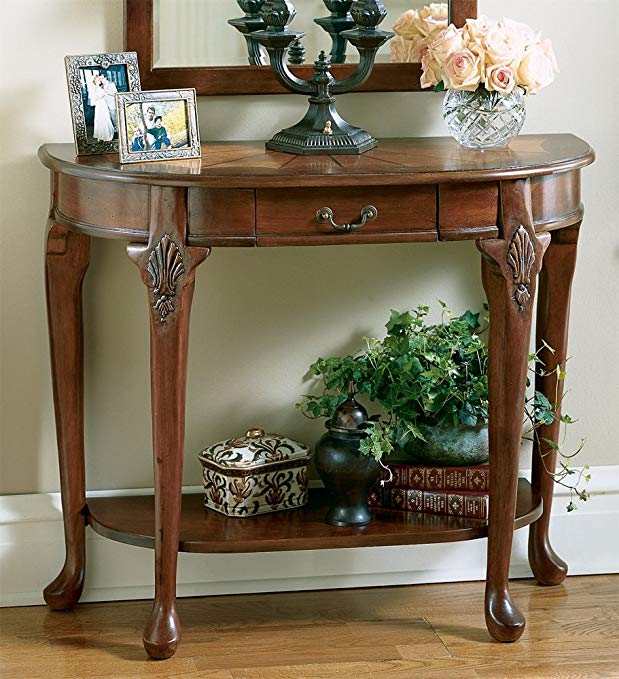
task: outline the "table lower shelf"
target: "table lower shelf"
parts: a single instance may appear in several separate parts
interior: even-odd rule
[[[325,490],[317,489],[311,491],[308,506],[297,510],[284,511],[248,518],[229,518],[204,508],[202,494],[183,495],[179,551],[217,553],[243,553],[418,544],[468,540],[487,536],[487,522],[480,520],[436,515],[375,510],[375,518],[369,525],[355,528],[337,528],[323,523],[328,504]],[[125,496],[88,499],[87,523],[102,536],[121,542],[154,549],[154,498],[150,496]],[[542,501],[533,491],[527,479],[519,479],[517,507],[514,528],[520,528],[537,520],[542,514]]]

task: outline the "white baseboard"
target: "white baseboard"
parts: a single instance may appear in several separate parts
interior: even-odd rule
[[[375,586],[478,580],[485,578],[485,539],[465,542],[425,545],[249,554],[180,554],[177,595],[188,596]],[[43,604],[41,591],[56,575],[64,559],[64,547],[59,494],[0,496],[0,607]],[[565,509],[567,498],[558,492],[554,502],[551,535],[555,550],[568,562],[570,574],[619,573],[619,470],[618,466],[592,467],[591,499],[569,515]],[[153,594],[153,551],[125,545],[102,538],[88,528],[86,580],[82,602],[150,598]],[[526,529],[515,534],[511,572],[511,577],[527,577],[531,575],[527,560]],[[146,494],[151,490],[88,493],[93,496],[127,493]]]

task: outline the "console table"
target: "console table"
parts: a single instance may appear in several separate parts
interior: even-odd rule
[[[515,641],[524,631],[525,619],[509,595],[508,575],[513,529],[530,524],[529,560],[536,579],[549,586],[562,582],[568,569],[550,546],[548,534],[553,481],[543,466],[554,471],[555,453],[551,448],[534,449],[531,482],[517,477],[530,330],[537,287],[537,344],[544,338],[556,351],[541,355],[549,370],[565,361],[570,291],[583,208],[580,201],[580,169],[594,161],[589,145],[571,134],[520,136],[508,148],[481,152],[466,150],[447,138],[391,139],[362,156],[295,156],[264,150],[262,142],[204,143],[200,160],[121,166],[115,154],[76,158],[70,144],[42,145],[38,156],[51,173],[51,204],[46,237],[46,286],[66,554],[59,576],[43,591],[46,602],[54,609],[72,608],[81,596],[85,564],[85,525],[110,539],[155,549],[155,601],[143,635],[146,652],[155,659],[171,657],[181,638],[176,606],[177,552],[254,552],[433,543],[489,537],[485,606],[488,631],[498,641]],[[203,509],[200,496],[181,496],[188,331],[196,268],[218,247],[401,243],[474,239],[482,255],[481,273],[490,308],[489,353],[490,504],[488,521],[416,514],[379,514],[368,527],[336,528],[323,523],[325,504],[321,491],[313,492],[308,508],[246,519],[227,518]],[[154,497],[85,498],[83,428],[83,351],[81,286],[89,261],[89,237],[122,238],[147,290],[150,323]],[[553,372],[536,385],[553,400],[560,387]],[[541,439],[558,440],[557,422],[541,429]]]

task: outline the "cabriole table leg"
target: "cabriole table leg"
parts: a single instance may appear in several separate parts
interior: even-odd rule
[[[547,376],[536,376],[536,389],[544,393],[551,402],[562,402],[564,380],[559,380],[555,370],[558,366],[564,371],[567,354],[567,344],[571,287],[576,262],[577,246],[580,223],[571,228],[553,232],[550,245],[545,255],[540,277],[536,333],[536,346],[542,349],[540,353]],[[557,455],[556,450],[544,443],[544,439],[558,442],[560,431],[560,408],[556,418],[551,424],[540,427],[537,439],[533,446],[532,463],[532,486],[543,498],[543,514],[540,519],[531,525],[529,535],[529,562],[535,578],[543,585],[556,585],[561,583],[567,575],[567,565],[554,551],[549,540],[549,526],[554,486],[553,474],[555,470]],[[543,340],[554,349],[553,353],[543,347]]]
[[[59,610],[72,608],[78,601],[83,590],[85,559],[85,501],[83,381],[82,284],[89,263],[90,241],[88,237],[71,231],[49,220],[47,232],[45,276],[53,391],[57,438],[66,555],[64,564],[59,574],[45,589],[43,595],[46,602],[51,608]]]
[[[517,640],[524,632],[525,618],[511,599],[508,578],[516,502],[519,453],[523,419],[528,351],[536,280],[549,239],[547,234],[535,236],[531,210],[530,179],[505,182],[501,185],[502,238],[477,241],[482,254],[482,278],[490,309],[489,352],[489,434],[490,456],[490,495],[486,592],[485,602],[486,622],[490,634],[499,641],[508,642]]]
[[[185,394],[190,312],[194,288],[195,268],[210,254],[207,248],[185,247],[187,223],[186,190],[176,188],[151,187],[150,236],[148,246],[129,244],[128,255],[135,262],[148,289],[150,316],[152,428],[155,496],[155,601],[144,631],[144,646],[149,656],[162,660],[173,655],[180,641],[180,626],[176,608],[176,575],[180,526],[183,451],[185,427]]]

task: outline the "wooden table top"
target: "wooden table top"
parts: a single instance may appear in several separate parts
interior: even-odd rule
[[[39,150],[39,157],[45,166],[57,172],[86,178],[143,184],[240,188],[253,188],[287,186],[332,186],[443,183],[470,181],[488,181],[554,174],[581,168],[594,161],[594,152],[586,142],[571,134],[520,135],[507,147],[482,151],[467,150],[450,137],[386,139],[376,148],[360,156],[298,156],[265,150],[263,141],[233,142],[209,142],[202,144],[202,155],[200,159],[121,165],[117,154],[111,154],[76,157],[73,144],[45,144]]]

